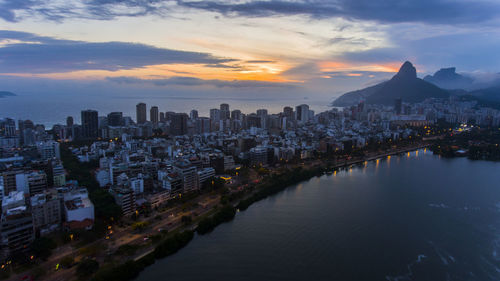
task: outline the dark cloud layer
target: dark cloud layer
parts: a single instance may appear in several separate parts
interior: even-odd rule
[[[49,37],[42,37],[31,33],[11,31],[0,31],[0,40],[18,40],[22,43],[9,44],[0,48],[0,73],[45,73],[64,72],[80,70],[107,70],[112,71],[142,67],[149,65],[181,63],[186,64],[198,64],[221,65],[222,63],[234,61],[233,59],[219,58],[206,53],[189,52],[159,48],[143,44],[120,42],[93,43],[81,41],[61,40]]]
[[[104,20],[109,20],[121,16],[142,16],[150,14],[164,14],[167,10],[164,4],[170,2],[162,0],[69,0],[65,2],[54,3],[52,0],[3,0],[0,4],[0,18],[10,22],[14,22],[23,19],[16,15],[16,12],[25,12],[31,16],[38,15],[48,20],[59,21],[68,18],[82,18]],[[74,4],[78,1],[78,5]]]
[[[369,20],[394,23],[405,22],[419,22],[449,24],[465,24],[482,22],[497,18],[500,11],[500,5],[498,1],[485,1],[463,0],[454,1],[444,0],[384,0],[380,1],[368,0],[310,0],[288,1],[280,0],[239,2],[233,1],[214,1],[126,0],[76,0],[70,1],[66,4],[55,4],[48,0],[4,0],[0,5],[0,18],[10,22],[20,20],[14,12],[19,11],[27,12],[31,15],[39,15],[50,20],[59,20],[71,17],[90,18],[102,20],[108,20],[120,16],[141,16],[152,14],[163,16],[168,16],[173,9],[186,8],[210,11],[230,16],[235,15],[254,17],[261,17],[279,15],[307,15],[313,18],[319,18],[340,17],[359,20]],[[72,5],[72,2],[79,2],[81,5]]]
[[[241,88],[270,87],[294,87],[294,85],[290,84],[268,82],[264,81],[244,80],[238,80],[228,81],[212,79],[213,80],[206,80],[193,77],[174,77],[162,79],[143,79],[132,77],[123,76],[119,77],[107,77],[106,80],[122,84],[149,84],[157,86],[168,86],[172,85],[179,86],[212,86],[222,88],[222,87]]]
[[[500,6],[499,2],[471,1],[466,0],[458,1],[436,0],[385,0],[381,1],[365,0],[328,0],[292,1],[273,0],[269,1],[252,1],[241,3],[237,3],[229,1],[178,1],[178,4],[187,7],[217,12],[228,15],[240,15],[256,17],[279,15],[291,15],[304,14],[316,18],[341,17],[360,20],[371,20],[383,22],[406,22],[451,23],[472,23],[495,19],[500,11]]]

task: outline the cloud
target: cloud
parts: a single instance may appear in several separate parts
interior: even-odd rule
[[[79,18],[103,20],[110,20],[117,17],[124,16],[128,16],[132,17],[139,16],[144,16],[150,14],[161,14],[165,16],[168,10],[168,4],[172,1],[156,0],[67,0],[63,1],[41,0],[4,0],[0,2],[0,18],[10,22],[15,22],[27,17],[39,16],[49,20],[58,21],[68,18]]]
[[[253,63],[257,64],[264,63],[275,63],[275,61],[269,60],[248,60],[245,62],[249,63],[253,64]]]
[[[155,47],[150,45],[122,42],[110,42],[98,43],[57,39],[49,37],[44,37],[29,33],[23,32],[0,30],[0,73],[46,73],[67,72],[81,70],[103,70],[114,71],[124,69],[140,68],[148,65],[171,64],[207,64],[221,67],[224,63],[237,61],[233,59],[215,57],[206,53],[189,52]]]
[[[327,45],[331,45],[340,44],[344,43],[352,45],[360,45],[367,46],[368,40],[364,39],[365,38],[346,37],[342,37],[338,36],[340,37],[335,37],[327,40],[325,44]]]
[[[388,63],[403,62],[407,60],[417,64],[417,71],[425,73],[433,73],[440,68],[448,66],[454,66],[465,71],[476,71],[480,66],[483,71],[490,72],[498,71],[498,66],[500,62],[500,53],[497,51],[500,47],[500,41],[498,40],[500,32],[477,32],[473,30],[454,34],[445,34],[418,39],[411,40],[398,38],[396,35],[391,40],[395,45],[390,47],[375,48],[366,50],[343,52],[332,59],[343,60],[353,63],[383,64]],[[400,33],[405,30],[399,30],[395,27],[390,33]]]
[[[176,77],[157,79],[142,79],[134,77],[120,76],[122,77],[107,77],[106,79],[109,81],[121,84],[149,84],[157,86],[169,86],[173,85],[178,86],[212,86],[220,88],[228,87],[233,88],[267,88],[271,87],[273,88],[277,87],[290,88],[296,87],[296,85],[283,83],[271,82],[248,80],[235,80],[229,81],[213,79],[211,80],[206,80],[193,77]]]
[[[167,17],[173,12],[185,8],[215,12],[229,16],[235,15],[253,17],[263,17],[281,15],[305,15],[318,19],[337,17],[358,20],[370,20],[387,23],[418,22],[448,24],[471,24],[496,19],[500,11],[500,3],[493,1],[460,0],[456,1],[442,0],[387,0],[383,1],[363,0],[303,0],[287,1],[283,0],[255,1],[239,1],[221,0],[217,1],[149,0],[72,0],[62,1],[40,0],[2,0],[0,4],[0,17],[6,21],[15,22],[27,17],[39,16],[49,20],[60,21],[67,18],[81,18],[103,20],[110,20],[120,16],[136,17],[148,15],[158,15],[162,17]]]
[[[371,20],[390,23],[411,22],[419,22],[449,24],[462,23],[476,23],[495,19],[500,11],[500,6],[499,2],[464,0],[458,1],[436,0],[387,0],[383,1],[363,0],[314,0],[292,1],[272,0],[270,1],[248,1],[244,2],[224,1],[178,1],[178,5],[192,8],[216,12],[226,15],[240,15],[254,17],[262,17],[278,15],[306,15],[320,19],[332,17],[340,17],[358,20]]]

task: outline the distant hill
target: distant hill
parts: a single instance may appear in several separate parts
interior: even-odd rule
[[[500,102],[500,86],[495,86],[497,87],[490,87],[488,88],[471,91],[468,92],[468,95],[479,99],[485,101],[496,102]]]
[[[451,67],[449,68],[443,68],[438,71],[433,75],[429,75],[425,76],[423,80],[431,83],[441,88],[446,89],[471,89],[473,86],[474,80],[473,78],[456,73],[456,67]]]
[[[5,91],[0,91],[0,98],[11,96],[15,96],[17,95],[11,92]]]
[[[365,101],[367,97],[375,93],[381,89],[387,81],[386,81],[373,86],[368,87],[363,89],[350,92],[344,94],[335,100],[332,104],[334,106],[342,107],[357,104],[361,101]]]
[[[449,92],[421,79],[417,78],[416,69],[410,62],[406,61],[401,67],[398,73],[388,81],[370,87],[355,91],[346,93],[335,100],[332,104],[334,106],[348,106],[353,105],[362,100],[369,104],[378,104],[393,105],[396,98],[400,98],[405,102],[413,103],[422,101],[428,98],[447,98],[450,94]]]

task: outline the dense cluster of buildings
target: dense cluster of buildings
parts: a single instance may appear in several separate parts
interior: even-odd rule
[[[294,107],[284,107],[282,113],[270,114],[265,108],[246,114],[237,109],[231,110],[227,103],[210,110],[210,117],[201,117],[195,109],[189,113],[163,112],[156,106],[150,107],[148,116],[147,104],[137,103],[135,121],[119,112],[112,112],[103,117],[93,110],[81,111],[81,124],[76,124],[70,116],[65,125],[54,125],[50,130],[29,120],[20,120],[0,119],[0,196],[2,208],[0,236],[0,246],[4,258],[13,251],[23,250],[32,242],[35,236],[61,229],[92,229],[94,218],[94,208],[85,187],[79,187],[76,182],[67,180],[63,164],[60,160],[60,143],[75,140],[88,140],[89,145],[73,146],[71,151],[82,162],[94,161],[99,163],[94,175],[101,188],[105,189],[113,196],[125,215],[133,214],[142,204],[149,204],[154,208],[160,206],[172,198],[201,189],[212,183],[214,176],[221,176],[242,166],[272,165],[282,162],[312,158],[317,152],[347,151],[382,141],[408,138],[416,134],[414,127],[425,126],[441,120],[453,123],[473,123],[481,125],[500,126],[500,112],[494,109],[478,107],[474,102],[461,102],[452,98],[445,100],[427,100],[421,103],[407,104],[397,99],[393,106],[359,104],[341,109],[336,108],[317,114],[304,104]]]
[[[25,142],[22,132],[25,128],[21,125],[13,131],[11,129],[12,119],[2,119],[0,123],[3,129],[0,137],[10,141],[3,141],[0,147],[0,193],[1,207],[0,230],[0,263],[8,260],[14,253],[27,251],[35,238],[58,230],[85,229],[93,228],[94,220],[94,208],[85,187],[79,187],[77,182],[66,180],[66,174],[63,164],[60,159],[60,143],[54,140],[54,137],[43,129],[36,133],[35,142]],[[22,121],[18,124],[26,124],[31,122]],[[29,127],[28,132],[36,132]]]

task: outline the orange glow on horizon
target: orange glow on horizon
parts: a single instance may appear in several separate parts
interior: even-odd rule
[[[254,81],[284,83],[284,82],[301,83],[305,81],[287,79],[279,75],[290,67],[284,64],[269,65],[266,63],[249,63],[251,64],[240,66],[238,65],[221,68],[203,64],[174,64],[152,65],[146,66],[141,68],[125,69],[115,71],[103,70],[81,70],[68,72],[50,73],[4,73],[0,75],[4,75],[22,77],[35,77],[64,80],[66,79],[83,80],[99,80],[108,77],[128,77],[146,80],[163,79],[168,79],[174,77],[190,77],[205,80],[240,81]]]
[[[378,64],[353,64],[341,62],[328,61],[324,61],[317,64],[322,72],[346,72],[357,71],[380,72],[388,72],[393,73],[398,72],[401,64],[400,62],[393,62]],[[348,76],[362,76],[362,74],[356,73],[349,73]]]

